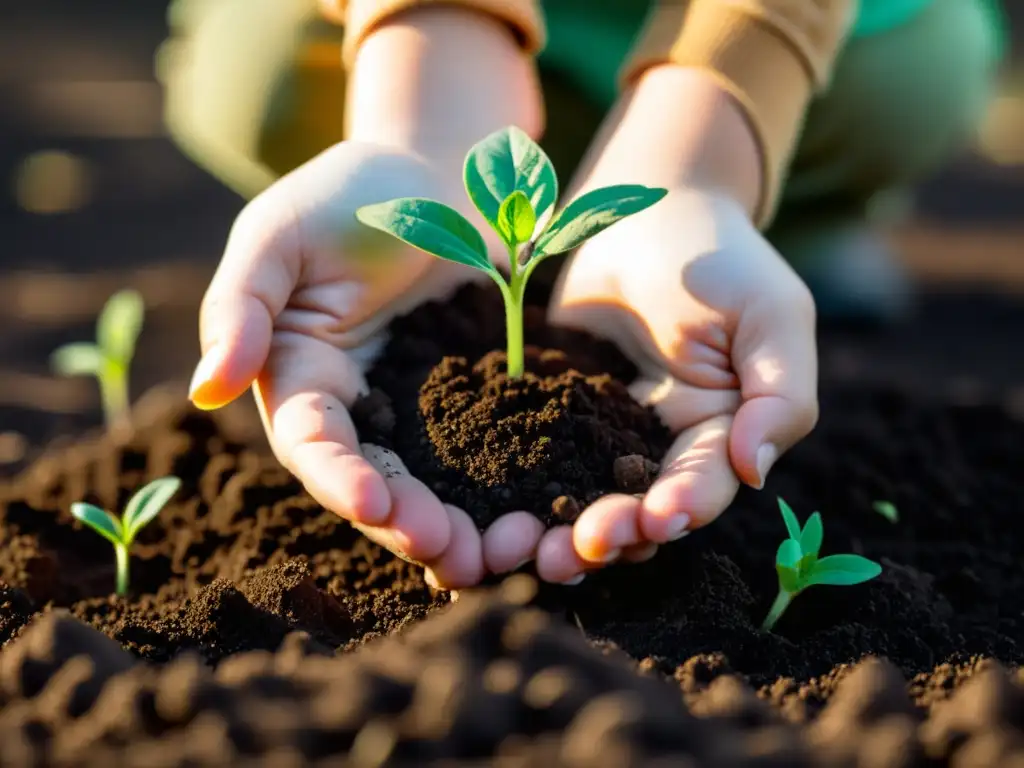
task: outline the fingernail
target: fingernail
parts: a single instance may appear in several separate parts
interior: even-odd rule
[[[190,383],[188,397],[195,406],[203,410],[212,410],[224,404],[214,399],[214,393],[215,385],[214,376],[222,360],[223,355],[219,347],[214,346],[202,357],[195,370]]]
[[[434,589],[440,589],[439,584],[435,575],[429,568],[424,571],[424,580],[427,584],[429,586]]]
[[[758,449],[756,456],[756,461],[760,484],[756,487],[760,490],[764,487],[768,474],[778,457],[778,450],[772,443],[766,443]]]
[[[602,562],[606,563],[610,563],[618,559],[621,555],[621,548],[615,548],[606,553],[602,561]]]
[[[680,513],[671,519],[667,527],[668,541],[675,541],[687,536],[690,532],[687,528],[691,521],[690,516],[684,513]]]
[[[526,558],[521,561],[509,570],[509,572],[514,572],[518,570],[526,565],[531,562],[531,558]]]
[[[565,581],[561,582],[562,585],[569,586],[574,586],[580,584],[585,578],[586,574],[582,573],[574,577]]]

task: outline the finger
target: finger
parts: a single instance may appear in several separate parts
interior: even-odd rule
[[[425,484],[411,476],[401,459],[392,451],[370,444],[361,444],[367,460],[383,477],[391,500],[391,508],[385,524],[377,527],[382,529],[381,533],[389,537],[390,549],[416,562],[427,563],[438,559],[447,549],[452,539],[452,524],[449,512]]]
[[[631,495],[615,494],[599,499],[583,511],[572,527],[575,551],[584,562],[595,564],[611,563],[620,557],[624,548],[643,543],[637,523],[640,511],[640,501]]]
[[[621,560],[630,563],[638,563],[645,562],[653,558],[659,549],[659,545],[654,543],[646,543],[623,549]]]
[[[518,511],[501,516],[487,529],[482,538],[484,562],[488,570],[494,573],[504,573],[516,570],[535,558],[538,544],[545,530],[542,522],[536,516],[524,511]]]
[[[366,385],[359,368],[347,355],[328,344],[307,336],[284,333],[275,336],[270,356],[254,387],[255,396],[273,450],[279,461],[301,481],[307,490],[320,504],[351,521],[371,525],[383,525],[391,514],[392,499],[384,478],[362,455],[354,426],[346,408]]]
[[[656,378],[652,376],[641,377],[632,383],[629,388],[631,394],[639,403],[653,407],[665,425],[674,432],[679,432],[716,416],[735,412],[741,402],[739,389],[706,389],[681,382],[670,374],[666,373]]]
[[[189,393],[190,400],[198,407],[207,410],[218,408],[234,400],[248,389],[261,370],[269,354],[275,319],[285,307],[296,285],[300,271],[301,244],[290,207],[275,203],[273,190],[250,202],[237,219],[230,234],[223,258],[203,299],[200,314],[200,336],[203,355],[193,375]]]
[[[813,301],[805,290],[787,300],[755,307],[745,314],[739,325],[733,355],[734,366],[742,384],[743,403],[736,413],[729,449],[733,465],[744,482],[756,488],[762,488],[769,471],[779,456],[812,430],[818,419],[817,384],[817,360]]]
[[[639,529],[646,540],[658,543],[663,543],[680,538],[689,530],[711,523],[732,501],[740,485],[729,460],[728,443],[732,417],[725,415],[712,418],[681,433],[664,459],[660,476],[642,499]]]
[[[485,572],[481,536],[475,524],[466,512],[451,505],[444,505],[450,521],[451,536],[447,547],[438,559],[430,563],[426,574],[427,582],[437,587],[447,589],[456,589],[474,586],[482,580]]]
[[[573,529],[569,526],[561,526],[548,530],[542,537],[537,547],[536,568],[538,576],[545,581],[569,585],[577,584],[582,581],[589,565],[579,557],[573,544]]]

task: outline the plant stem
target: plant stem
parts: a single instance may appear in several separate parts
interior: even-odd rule
[[[522,377],[525,371],[524,346],[523,288],[525,284],[524,275],[519,268],[516,248],[510,246],[509,251],[510,273],[510,280],[508,288],[504,293],[506,317],[507,357],[507,375],[512,379],[517,379]]]
[[[780,589],[762,625],[762,629],[766,631],[771,631],[779,619],[783,614],[789,605],[794,595],[784,590]]]
[[[102,404],[106,426],[110,430],[125,427],[129,421],[130,401],[127,366],[112,362],[108,362],[104,367],[99,377]]]
[[[122,544],[115,544],[116,566],[116,594],[122,597],[126,596],[128,592],[129,580],[129,554],[128,547]]]

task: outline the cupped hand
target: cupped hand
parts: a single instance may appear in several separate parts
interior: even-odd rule
[[[401,557],[427,565],[427,580],[448,589],[473,585],[489,570],[508,571],[530,558],[540,536],[539,521],[522,511],[501,519],[482,537],[466,512],[441,502],[425,485],[410,475],[399,457],[376,446],[360,444],[347,408],[367,389],[364,373],[381,347],[388,321],[426,301],[448,297],[460,284],[488,278],[477,270],[437,259],[358,224],[353,213],[363,205],[404,196],[430,197],[460,209],[486,235],[490,231],[467,202],[461,181],[461,154],[428,160],[406,151],[344,141],[280,180],[248,204],[233,225],[224,255],[201,305],[200,332],[203,355],[193,378],[189,399],[204,410],[222,407],[252,387],[273,452],[316,500]]]
[[[561,582],[618,559],[639,560],[651,557],[658,546],[714,521],[731,503],[741,483],[760,489],[777,458],[812,429],[818,416],[814,304],[806,287],[751,223],[743,209],[727,196],[689,189],[676,189],[652,208],[615,225],[582,246],[563,270],[549,311],[552,323],[585,330],[614,342],[637,363],[640,374],[630,390],[639,401],[652,405],[677,438],[661,464],[660,476],[642,498],[616,494],[597,501],[581,514],[574,526],[548,531],[537,548],[537,570],[544,579]]]

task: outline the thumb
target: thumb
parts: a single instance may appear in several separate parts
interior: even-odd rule
[[[757,303],[741,314],[733,344],[732,365],[740,380],[741,404],[736,413],[730,433],[730,458],[738,477],[752,487],[761,489],[771,468],[780,456],[813,429],[818,419],[817,385],[817,364],[814,306],[809,294],[800,285],[801,290],[786,299]]]
[[[275,199],[277,190],[272,188],[249,204],[237,218],[231,230],[222,260],[203,299],[200,314],[200,339],[203,354],[190,383],[189,398],[199,409],[210,410],[224,406],[246,392],[261,371],[268,357],[275,319],[284,309],[297,283],[300,267],[301,245],[292,206]]]

